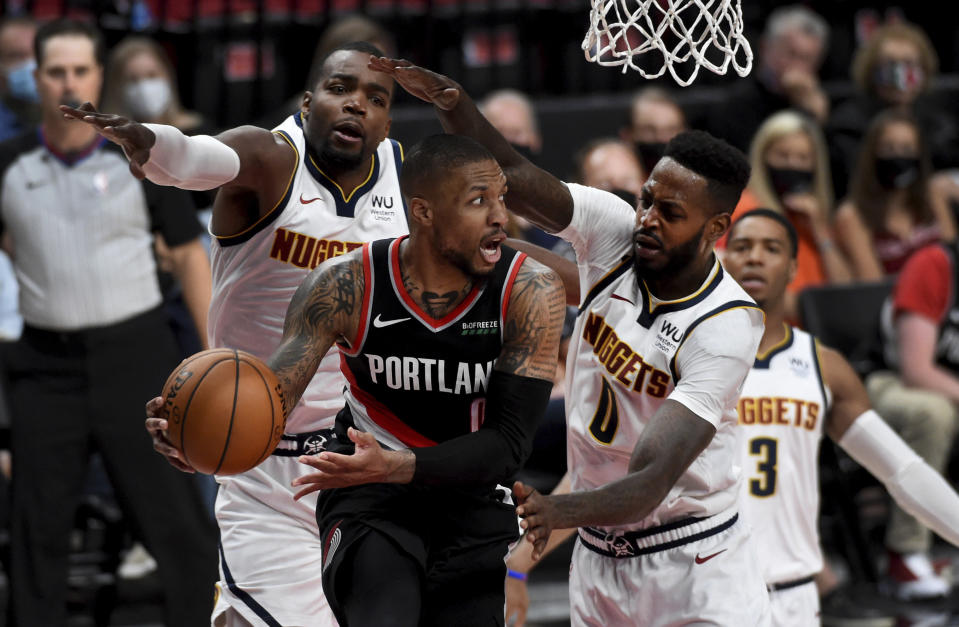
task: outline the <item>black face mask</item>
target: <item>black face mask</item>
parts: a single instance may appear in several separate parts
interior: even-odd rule
[[[663,156],[666,147],[666,143],[661,143],[635,142],[634,147],[644,169],[644,173],[648,176],[657,163]]]
[[[879,182],[882,187],[889,190],[903,189],[914,183],[919,176],[919,158],[898,157],[894,158],[876,158],[876,174]]]
[[[537,164],[537,153],[534,153],[530,147],[511,143],[510,146],[523,157],[532,163]]]
[[[632,192],[622,189],[616,188],[609,191],[629,204],[635,211],[637,203],[637,196]]]
[[[770,182],[775,192],[780,199],[789,194],[794,194],[807,193],[812,190],[814,174],[812,171],[791,169],[783,169],[767,166]]]

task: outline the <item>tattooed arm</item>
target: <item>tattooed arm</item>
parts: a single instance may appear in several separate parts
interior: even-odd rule
[[[297,403],[326,353],[336,341],[350,342],[356,333],[365,285],[361,249],[326,261],[310,273],[294,294],[286,315],[283,337],[279,346],[270,358],[268,364],[277,376],[283,390],[287,415]]]
[[[529,454],[537,425],[546,407],[558,358],[558,349],[565,312],[565,296],[561,280],[556,274],[531,259],[527,259],[517,274],[511,293],[505,324],[503,349],[490,377],[483,424],[477,431],[430,447],[398,451],[385,451],[379,447],[372,435],[350,429],[349,437],[356,445],[356,454],[346,455],[326,452],[310,457],[304,456],[299,460],[320,472],[303,475],[294,480],[293,485],[305,487],[297,493],[296,498],[317,490],[376,482],[487,486],[508,480],[519,468]],[[442,310],[448,294],[431,298],[424,295],[420,302],[431,302]]]

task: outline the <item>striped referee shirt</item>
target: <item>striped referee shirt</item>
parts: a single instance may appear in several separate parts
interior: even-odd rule
[[[79,154],[62,155],[46,142],[41,131],[35,130],[0,144],[0,228],[12,239],[14,264],[20,291],[20,309],[26,324],[48,330],[71,331],[114,324],[153,309],[162,303],[153,250],[153,231],[160,231],[171,247],[188,242],[201,232],[190,193],[137,180],[129,171],[127,161],[119,148],[101,138]]]

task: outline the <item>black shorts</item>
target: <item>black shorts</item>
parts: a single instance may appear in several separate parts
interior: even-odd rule
[[[321,491],[317,505],[317,519],[323,542],[323,587],[330,605],[341,624],[346,624],[339,600],[350,591],[336,589],[337,572],[351,557],[350,546],[374,530],[389,538],[397,548],[415,561],[420,567],[423,579],[420,625],[451,625],[474,626],[500,625],[504,623],[506,556],[509,544],[518,540],[518,522],[506,489],[471,491],[460,489],[410,485],[371,484],[354,487]],[[380,569],[381,564],[353,564],[352,569]]]

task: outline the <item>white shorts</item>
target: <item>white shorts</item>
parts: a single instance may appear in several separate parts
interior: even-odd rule
[[[617,626],[718,625],[726,627],[734,625],[767,626],[770,620],[768,595],[746,525],[738,521],[722,531],[682,545],[630,557],[611,557],[597,553],[585,545],[582,536],[578,538],[573,553],[570,582],[571,623],[575,626],[612,627]],[[736,512],[730,511],[673,530],[642,538],[641,548],[654,547],[704,533],[731,520]],[[615,542],[620,551],[624,548],[621,543]]]
[[[239,475],[217,478],[220,484],[215,507],[216,517],[220,531],[220,579],[217,585],[218,595],[211,622],[231,607],[253,625],[273,627],[336,627],[337,623],[326,601],[321,584],[322,548],[315,516],[316,493],[294,502],[291,481],[297,476],[312,470],[292,457],[273,455],[251,471]]]
[[[817,627],[821,626],[820,607],[820,601],[817,586],[813,580],[805,584],[781,590],[774,590],[769,592],[769,596],[773,627]]]

